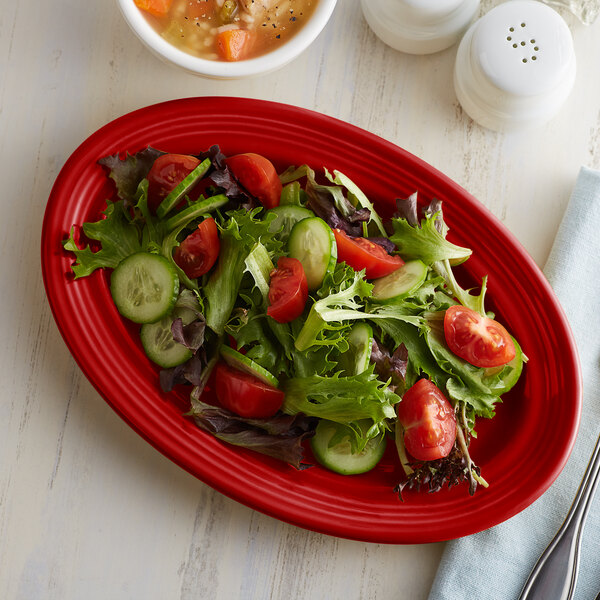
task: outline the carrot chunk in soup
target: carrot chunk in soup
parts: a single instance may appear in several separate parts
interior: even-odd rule
[[[206,59],[232,61],[242,60],[265,54],[279,47],[291,38],[312,15],[318,0],[135,0],[137,6],[143,10],[147,19],[156,31],[172,44],[185,52]]]
[[[229,29],[219,33],[217,37],[217,46],[220,57],[228,61],[237,61],[243,59],[251,50],[254,38],[254,34],[250,31],[239,29]]]
[[[164,16],[168,13],[171,6],[173,0],[135,0],[135,4],[141,9],[146,11],[155,16],[160,17]]]

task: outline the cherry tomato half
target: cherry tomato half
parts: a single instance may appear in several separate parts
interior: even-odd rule
[[[437,386],[427,379],[421,379],[406,392],[397,407],[398,418],[404,429],[404,442],[407,450],[416,460],[429,461],[445,457],[450,453],[456,438],[456,419],[453,407]]]
[[[279,323],[286,323],[295,319],[303,312],[308,296],[307,280],[304,270],[300,261],[294,258],[281,257],[278,261],[276,270],[272,270],[268,298],[270,303],[266,313]]]
[[[259,200],[264,207],[268,209],[279,205],[280,197],[282,189],[282,185],[274,166],[269,160],[260,155],[252,153],[245,153],[232,156],[226,159],[226,164],[244,188],[251,194]]]
[[[191,280],[203,275],[209,271],[215,263],[219,255],[220,245],[216,223],[212,217],[203,220],[199,225],[197,229],[183,240],[181,244],[175,249],[173,257],[175,262]]]
[[[158,157],[153,164],[147,176],[148,182],[148,207],[154,214],[164,198],[190,173],[197,167],[200,161],[192,155],[170,154],[165,154]]]
[[[284,393],[280,390],[269,385],[255,377],[232,367],[223,362],[219,362],[215,368],[216,394],[219,401],[223,407],[240,416],[247,418],[267,418],[273,416],[280,408],[284,399]]]
[[[366,279],[373,279],[382,277],[391,273],[400,267],[405,264],[401,257],[389,255],[383,247],[364,238],[351,238],[343,231],[339,229],[333,229],[337,246],[337,256],[338,262],[345,262],[355,270],[358,271],[366,269]]]
[[[512,339],[506,329],[498,322],[482,315],[471,309],[458,304],[447,309],[444,319],[444,331],[446,342],[453,353],[477,367],[494,367],[506,364],[515,357],[516,351]]]

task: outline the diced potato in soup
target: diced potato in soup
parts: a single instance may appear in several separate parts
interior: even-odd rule
[[[205,59],[233,61],[248,59],[270,52],[286,42],[300,29],[313,12],[318,0],[135,0],[136,5],[142,10],[150,23],[166,40],[183,51]]]
[[[259,15],[263,11],[268,11],[273,9],[278,2],[278,0],[240,0],[239,4],[240,4],[242,9],[253,16]]]

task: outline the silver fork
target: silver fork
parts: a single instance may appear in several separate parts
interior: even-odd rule
[[[581,537],[587,515],[596,489],[600,480],[600,435],[599,437],[571,508],[562,526],[552,541],[541,556],[531,573],[520,595],[518,600],[570,600],[573,596],[577,580]],[[600,600],[600,596],[595,600]]]

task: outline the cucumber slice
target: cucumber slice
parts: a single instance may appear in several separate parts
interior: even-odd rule
[[[170,232],[189,223],[193,220],[205,214],[215,210],[226,204],[229,200],[224,194],[220,194],[205,199],[199,200],[191,204],[187,207],[168,219],[165,223],[165,230]]]
[[[500,395],[504,394],[514,387],[520,377],[523,368],[524,360],[524,356],[521,348],[515,338],[512,338],[516,352],[515,356],[512,361],[504,365],[497,367],[492,367],[485,369],[484,383],[490,386],[490,388],[495,395]],[[499,373],[501,375],[500,381],[492,383],[492,381]]]
[[[332,471],[345,475],[360,474],[373,469],[383,456],[386,448],[386,438],[384,434],[378,436],[368,441],[362,452],[352,453],[349,438],[350,432],[347,426],[322,419],[317,425],[315,434],[311,440],[311,448],[315,457],[320,464]],[[333,438],[344,434],[344,430],[349,432],[341,441],[331,447],[330,443]]]
[[[373,301],[382,303],[386,303],[406,297],[413,293],[422,285],[426,278],[428,270],[427,266],[421,261],[417,259],[406,262],[403,266],[390,274],[372,281],[373,285],[372,296]]]
[[[162,201],[157,210],[157,215],[159,219],[163,219],[167,213],[171,211],[207,172],[211,165],[211,161],[207,158],[202,162],[179,183]]]
[[[227,346],[221,346],[220,352],[222,357],[228,365],[255,377],[263,382],[276,388],[280,387],[278,379],[267,370],[249,358],[237,351]]]
[[[296,205],[285,205],[270,209],[267,214],[275,214],[276,216],[269,228],[270,233],[278,233],[278,237],[283,240],[288,239],[292,229],[296,223],[304,219],[314,217],[314,213],[310,210]]]
[[[360,322],[354,324],[348,337],[349,349],[341,355],[338,361],[338,365],[341,369],[343,376],[349,376],[358,375],[366,370],[370,363],[371,352],[373,344],[373,331],[370,325],[366,323]]]
[[[163,368],[171,368],[189,360],[192,356],[192,351],[175,341],[172,334],[171,327],[173,323],[177,318],[181,318],[184,325],[188,324],[195,319],[195,312],[186,308],[176,309],[169,315],[165,316],[155,323],[151,323],[143,324],[140,330],[140,337],[142,345],[147,356],[155,363]]]
[[[289,256],[298,259],[302,264],[307,278],[308,290],[313,291],[319,288],[326,274],[335,268],[337,257],[337,248],[333,231],[323,220],[317,217],[312,217],[301,220],[293,226],[288,241]]]
[[[111,295],[120,314],[137,323],[153,323],[170,313],[177,299],[179,290],[179,281],[176,271],[165,257],[154,254],[140,252],[127,257],[116,267],[111,276]]]
[[[301,203],[300,197],[301,189],[300,183],[297,181],[293,181],[284,186],[281,193],[280,198],[280,202],[279,206],[290,205],[300,205]]]

